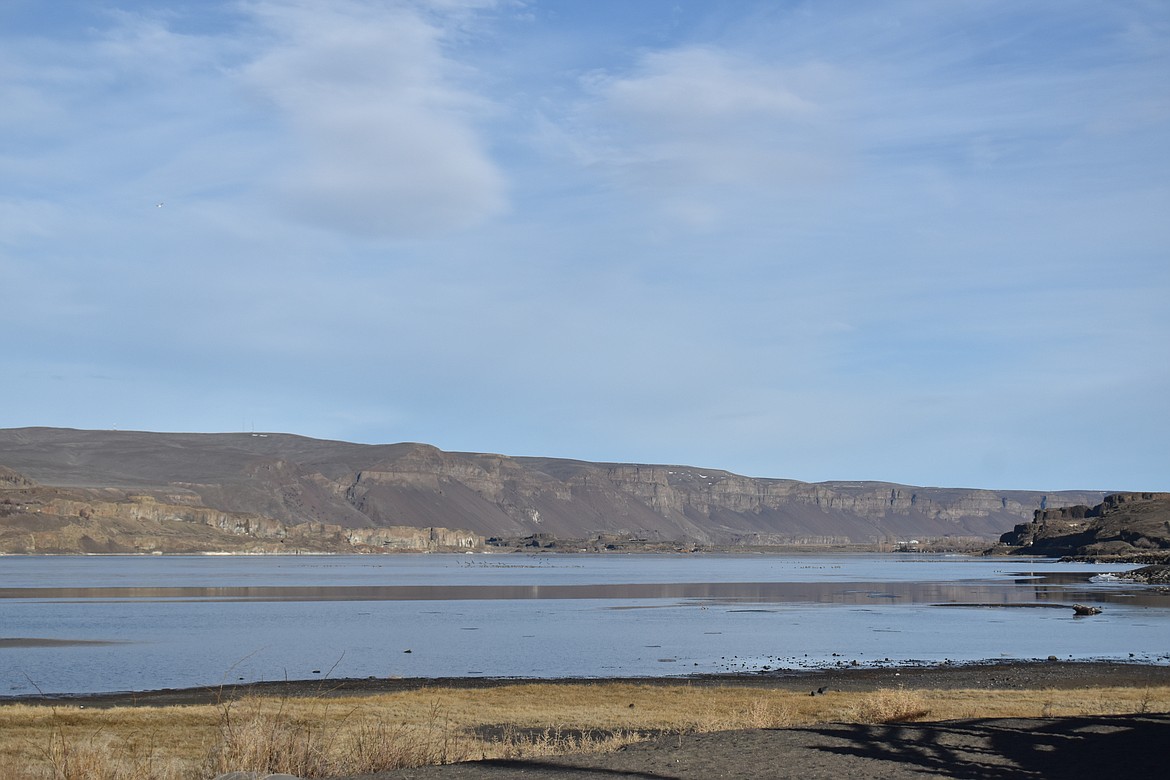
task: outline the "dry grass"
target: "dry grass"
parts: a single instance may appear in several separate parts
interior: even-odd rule
[[[0,708],[0,777],[21,780],[25,778],[52,778],[56,780],[184,780],[192,776],[190,757],[204,751],[214,731],[214,721],[191,708],[122,708],[102,711],[68,707],[9,705]]]
[[[925,719],[930,713],[926,697],[920,692],[900,688],[896,689],[880,689],[862,698],[850,707],[846,720],[859,723],[882,723],[905,722]]]
[[[118,708],[106,710],[18,705],[0,706],[0,776],[14,780],[196,780],[232,770],[284,772],[304,777],[370,773],[386,769],[481,758],[515,758],[570,752],[611,750],[651,734],[797,726],[823,722],[886,722],[903,720],[1120,714],[1170,711],[1170,687],[1011,691],[886,689],[868,693],[829,692],[818,696],[762,688],[584,683],[573,685],[521,684],[481,689],[432,689],[355,698],[249,698],[216,706]]]
[[[436,705],[416,720],[387,720],[347,703],[344,710],[337,701],[318,700],[322,707],[303,706],[306,702],[287,699],[249,698],[222,706],[216,740],[210,750],[204,769],[210,775],[236,770],[291,774],[306,777],[367,773],[388,769],[459,761],[473,755],[474,741],[452,729]]]

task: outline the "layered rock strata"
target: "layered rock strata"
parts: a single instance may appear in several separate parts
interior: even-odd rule
[[[138,523],[186,522],[268,546],[321,535],[340,547],[456,549],[479,545],[485,537],[572,539],[612,538],[700,545],[894,545],[940,539],[986,544],[1039,508],[1100,501],[1104,493],[1091,491],[1058,493],[917,487],[877,482],[806,482],[746,477],[721,470],[679,466],[604,463],[444,451],[425,444],[362,445],[279,434],[178,434],[29,428],[0,430],[0,491],[22,490],[35,480],[41,501],[55,501],[53,517]]]

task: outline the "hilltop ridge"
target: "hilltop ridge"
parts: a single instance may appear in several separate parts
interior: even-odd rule
[[[549,547],[561,539],[601,546],[613,541],[724,546],[895,544],[913,539],[992,540],[1040,508],[1101,502],[1102,491],[1041,492],[919,487],[879,482],[821,482],[746,477],[719,469],[448,452],[419,442],[372,445],[314,439],[283,433],[161,433],[40,428],[0,429],[0,552],[88,552],[317,549],[335,551],[386,549],[472,549],[492,540]]]

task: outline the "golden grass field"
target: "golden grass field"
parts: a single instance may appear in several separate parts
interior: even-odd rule
[[[13,704],[0,706],[0,776],[12,780],[194,780],[233,770],[285,772],[307,778],[375,772],[385,769],[486,758],[514,758],[571,752],[609,750],[658,732],[692,733],[748,728],[778,728],[827,722],[882,722],[1007,717],[1045,717],[1170,712],[1170,686],[1021,690],[908,690],[887,688],[868,692],[831,692],[819,695],[761,688],[597,682],[573,684],[522,683],[475,689],[434,688],[356,697],[273,698],[250,697],[215,705],[88,709],[72,706]]]

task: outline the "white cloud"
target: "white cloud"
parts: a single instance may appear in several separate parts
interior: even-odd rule
[[[826,96],[840,89],[835,72],[819,65],[786,69],[711,46],[682,48],[645,54],[630,74],[592,73],[583,80],[588,99],[572,119],[577,153],[584,164],[609,173],[621,185],[657,201],[663,214],[696,228],[716,227],[737,198],[766,196],[770,198],[794,197],[835,177],[840,169],[842,149]]]
[[[795,92],[786,74],[741,60],[712,48],[693,47],[646,54],[636,75],[622,79],[596,74],[589,78],[595,90],[602,94],[611,114],[656,128],[668,121],[679,133],[708,135],[725,129],[728,122],[751,122],[759,117],[768,120],[796,120],[815,113],[816,105]]]
[[[505,179],[488,155],[473,123],[489,107],[459,83],[463,73],[443,54],[443,29],[416,8],[405,4],[264,2],[249,5],[270,36],[265,51],[241,71],[242,78],[281,112],[296,136],[275,186],[287,209],[297,217],[342,231],[378,236],[419,235],[472,226],[505,210]]]

